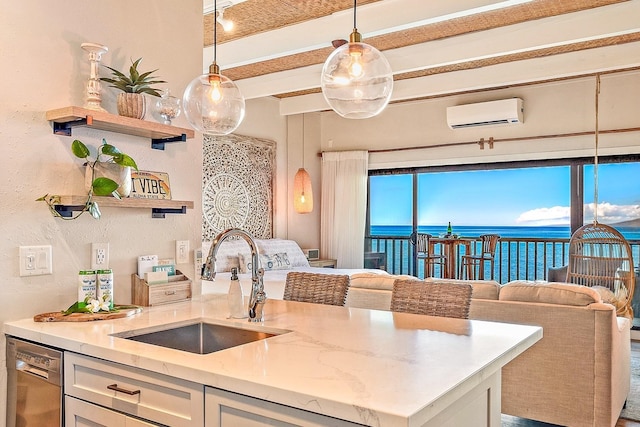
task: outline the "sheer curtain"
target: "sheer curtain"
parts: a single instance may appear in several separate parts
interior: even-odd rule
[[[368,151],[346,151],[344,152],[324,152],[322,160],[321,213],[321,251],[324,258],[337,259],[337,268],[363,268],[364,241],[366,218],[367,183],[368,169]]]

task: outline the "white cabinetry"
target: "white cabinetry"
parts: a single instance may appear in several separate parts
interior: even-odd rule
[[[204,425],[204,389],[203,385],[156,373],[65,351],[64,366],[65,395],[70,396],[146,420],[174,427],[199,427]],[[112,424],[107,425],[131,425],[129,424]]]
[[[70,396],[65,396],[65,427],[159,427],[159,424],[153,424],[127,416],[121,413],[74,398]]]
[[[333,426],[338,427],[353,427],[362,425],[286,406],[210,387],[205,387],[206,422],[205,427],[254,427],[265,426],[290,427],[294,426],[317,427]]]

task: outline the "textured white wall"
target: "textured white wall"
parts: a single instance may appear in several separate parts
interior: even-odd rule
[[[175,249],[175,239],[190,240],[192,248],[199,245],[201,232],[201,136],[182,143],[169,144],[165,151],[151,150],[148,139],[88,129],[74,129],[73,137],[55,136],[44,116],[47,110],[73,105],[83,106],[85,84],[89,74],[87,54],[79,45],[84,42],[96,42],[110,47],[102,63],[121,69],[128,68],[131,58],[143,57],[141,70],[159,69],[158,74],[174,94],[181,94],[184,88],[202,70],[202,3],[198,0],[179,1],[156,0],[93,2],[70,0],[59,2],[35,0],[26,2],[4,2],[0,16],[0,136],[2,143],[0,162],[0,223],[2,238],[0,242],[0,322],[33,316],[38,313],[64,309],[76,299],[76,279],[78,270],[90,267],[90,247],[92,242],[109,242],[111,263],[115,276],[115,302],[126,303],[130,301],[130,275],[136,271],[136,256],[143,254],[157,254],[161,257],[173,257]],[[167,219],[152,219],[150,210],[102,208],[103,216],[99,221],[86,214],[72,222],[53,218],[44,204],[34,200],[46,193],[62,194],[82,189],[82,170],[80,162],[70,151],[70,143],[76,138],[96,147],[104,138],[135,158],[141,169],[168,172],[174,199],[193,200],[196,207],[185,215],[167,215]],[[18,271],[18,248],[22,245],[53,245],[53,275],[22,278]],[[0,403],[6,400],[5,341],[0,337]],[[103,107],[115,113],[115,91],[104,86]],[[185,117],[180,116],[173,124],[187,128]],[[4,403],[0,407],[0,426],[5,424]],[[193,278],[192,263],[181,267]]]
[[[541,136],[590,131],[594,130],[595,76],[569,80],[540,84],[391,105],[377,117],[366,120],[345,120],[330,112],[322,114],[321,150],[336,150],[359,149],[381,150],[397,147],[417,147],[480,140]],[[371,154],[370,169],[392,167],[436,165],[587,156],[593,156],[594,136],[587,137],[538,139],[516,142],[496,143],[493,150],[481,150],[476,146],[460,146]],[[600,130],[640,127],[640,71],[634,71],[601,76]],[[523,125],[483,127],[452,130],[446,125],[446,106],[503,99],[513,97],[524,98],[525,117]],[[639,132],[612,135],[600,135],[601,153],[636,153],[640,151]]]

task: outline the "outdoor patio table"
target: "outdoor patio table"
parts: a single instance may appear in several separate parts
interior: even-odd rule
[[[464,246],[464,250],[463,254],[471,254],[471,244],[474,239],[472,238],[458,237],[450,237],[434,237],[430,239],[430,253],[438,253],[434,250],[436,245],[441,245],[441,251],[439,252],[446,256],[446,261],[443,273],[443,278],[457,278],[458,264],[461,253],[459,246]]]

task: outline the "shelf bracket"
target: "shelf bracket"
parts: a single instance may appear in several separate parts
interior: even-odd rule
[[[85,205],[54,205],[54,209],[57,211],[60,216],[65,218],[69,218],[73,216],[73,212],[81,211],[85,209]]]
[[[179,136],[170,137],[164,138],[152,138],[151,143],[151,148],[154,149],[165,150],[165,143],[180,142],[184,142],[187,140],[187,136],[184,133]]]
[[[181,208],[152,208],[152,218],[165,218],[165,214],[186,214],[186,206],[182,206]]]
[[[61,135],[70,136],[72,135],[72,128],[76,126],[87,126],[88,122],[87,118],[79,119],[80,120],[71,121],[63,123],[53,122],[53,133],[57,135]]]

